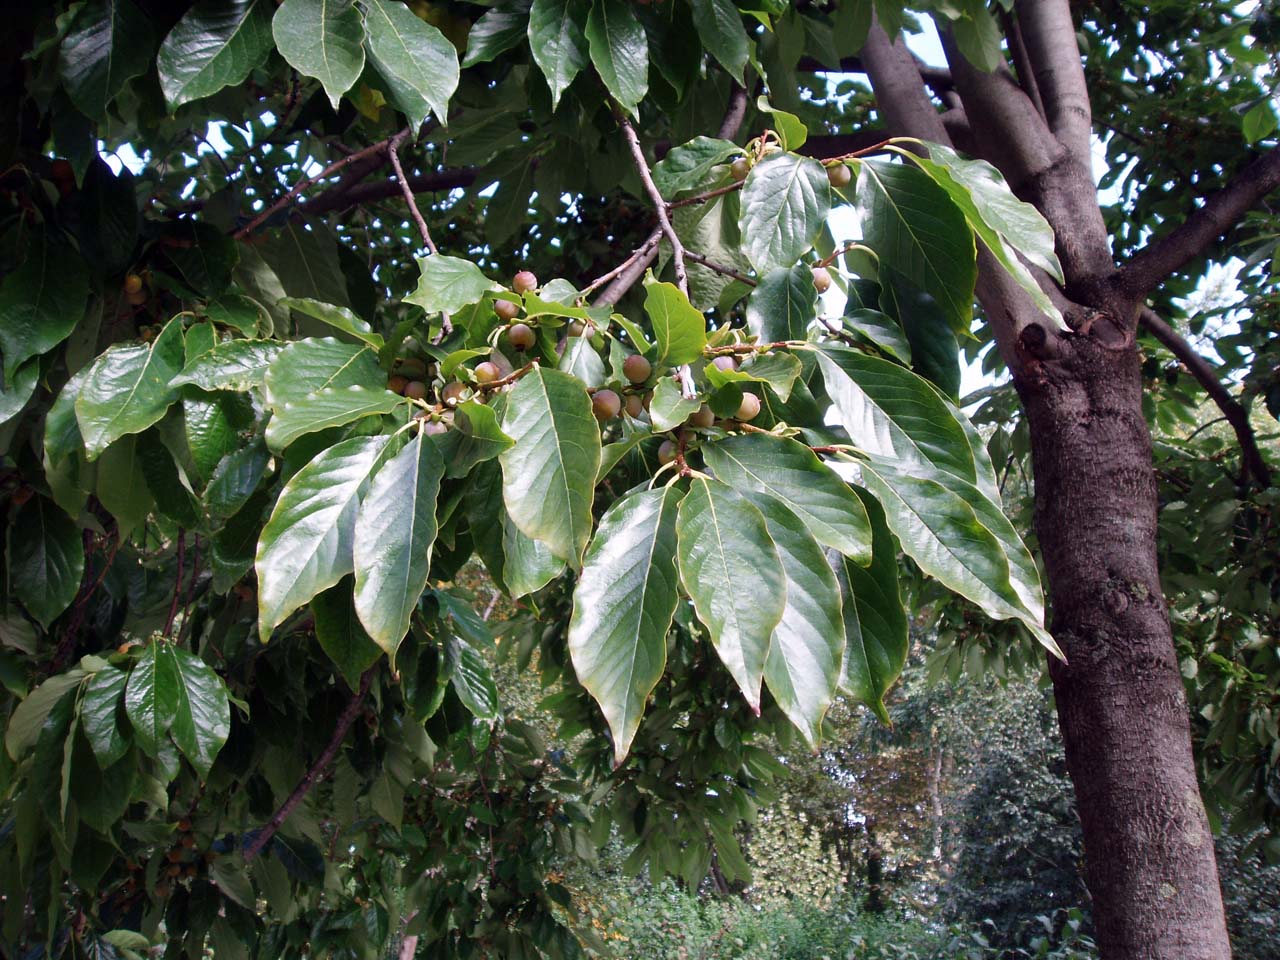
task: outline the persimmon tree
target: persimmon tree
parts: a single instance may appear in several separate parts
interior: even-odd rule
[[[17,14],[7,34],[0,351],[3,355],[5,554],[2,940],[9,952],[131,957],[162,941],[172,954],[372,956],[400,935],[439,956],[565,957],[602,949],[558,871],[617,830],[633,849],[630,866],[723,883],[747,873],[734,834],[784,767],[759,738],[817,744],[832,699],[848,695],[879,714],[906,655],[900,560],[1049,654],[1082,816],[1100,941],[1107,956],[1227,956],[1221,905],[1156,559],[1155,493],[1139,378],[1139,319],[1200,377],[1240,433],[1245,485],[1271,482],[1241,403],[1145,301],[1160,281],[1198,259],[1280,179],[1274,151],[1246,163],[1240,131],[1182,226],[1169,204],[1132,207],[1147,219],[1115,252],[1147,243],[1117,271],[1088,167],[1091,130],[1084,71],[1067,2],[915,4],[938,23],[951,69],[922,68],[901,43],[902,4],[586,0],[462,3],[93,0]],[[1055,616],[1046,630],[1038,564],[1005,513],[987,442],[958,407],[960,343],[993,338],[1025,404],[1035,462],[1037,526]],[[474,557],[520,610],[500,650],[542,677],[570,755],[508,711],[490,669],[495,637],[458,582]],[[1224,60],[1241,103],[1258,98],[1270,42],[1222,7],[1215,22],[1237,41]],[[1120,8],[1093,26],[1107,50],[1143,52]],[[842,204],[858,215],[859,242],[837,243],[828,222]],[[865,71],[875,101],[813,72]],[[1265,110],[1249,107],[1244,128],[1255,142],[1271,136]]]

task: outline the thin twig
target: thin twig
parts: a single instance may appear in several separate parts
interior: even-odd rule
[[[537,365],[535,361],[531,361],[523,367],[506,376],[486,383],[478,384],[476,388],[480,391],[491,391],[499,389],[521,378]]]
[[[671,245],[673,253],[673,265],[677,286],[684,295],[688,296],[688,281],[685,263],[685,252],[684,247],[672,225],[668,214],[666,202],[654,182],[640,142],[634,127],[626,116],[620,116],[619,122],[631,152],[633,160],[646,192],[654,205],[658,221],[663,234]]]
[[[713,271],[732,278],[753,287],[757,286],[758,282],[754,279],[734,269],[711,260],[703,255],[687,249],[684,256],[689,260],[704,266]]]
[[[369,690],[374,673],[379,668],[377,663],[362,674],[359,686],[339,717],[330,740],[322,752],[277,811],[244,850],[244,860],[251,860],[265,847],[314,785],[324,776],[337,754],[360,709],[361,705]]]
[[[660,227],[654,229],[642,244],[634,250],[630,256],[608,272],[597,278],[580,291],[579,296],[584,298],[596,289],[618,277],[656,248],[662,236],[662,231]]]
[[[742,189],[744,181],[737,181],[732,184],[690,197],[670,202],[666,205],[668,209],[675,209],[690,205],[702,203],[720,196]]]
[[[236,239],[241,239],[252,233],[278,212],[293,203],[307,187],[336,173],[355,161],[386,151],[392,139],[401,134],[395,135],[342,158],[329,165],[313,177],[303,177],[284,195],[247,224],[232,235]]]
[[[177,612],[184,570],[185,548],[185,530],[179,530],[177,541],[177,569],[172,601],[169,611],[164,632],[165,637],[170,637]]]
[[[404,173],[398,154],[398,147],[407,137],[409,131],[407,129],[391,139],[387,145],[387,152],[401,191],[425,245],[432,255],[437,255],[438,251],[432,239],[426,222],[416,203],[414,194],[409,185]]]

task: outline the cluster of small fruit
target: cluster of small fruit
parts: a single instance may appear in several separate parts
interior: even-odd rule
[[[202,867],[212,860],[215,854],[211,851],[202,854],[195,849],[196,843],[191,821],[185,817],[177,823],[176,843],[165,853],[165,864],[161,867],[155,893],[157,898],[164,899],[170,895],[174,886],[182,881],[194,878]],[[130,893],[138,887],[138,876],[144,872],[140,866],[132,862],[126,865],[131,875],[126,882],[126,888]]]

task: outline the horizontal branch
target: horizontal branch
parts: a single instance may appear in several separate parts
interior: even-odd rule
[[[1144,307],[1140,313],[1139,322],[1184,365],[1218,407],[1235,432],[1241,450],[1246,476],[1251,473],[1263,488],[1270,487],[1271,481],[1270,471],[1257,445],[1247,411],[1226,388],[1211,365],[1170,325],[1151,309]]]
[[[347,209],[351,207],[384,200],[401,194],[402,188],[398,182],[391,180],[352,184],[344,189],[335,188],[320,195],[305,205],[307,214],[322,214]],[[478,168],[472,167],[448,168],[436,172],[407,177],[406,182],[413,193],[431,193],[467,187],[474,183],[478,175]]]
[[[1205,252],[1213,242],[1228,231],[1252,208],[1272,191],[1280,187],[1280,149],[1272,149],[1254,161],[1233,177],[1227,186],[1213,194],[1179,226],[1163,237],[1149,244],[1131,258],[1114,277],[1115,286],[1135,300],[1141,300],[1177,270]]]

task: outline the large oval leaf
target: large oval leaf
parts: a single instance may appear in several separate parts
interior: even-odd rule
[[[653,361],[658,365],[678,365],[690,363],[700,358],[706,343],[706,321],[702,313],[692,306],[687,297],[673,284],[657,281],[650,276],[645,281],[645,310],[650,320],[657,345],[657,353]]]
[[[210,95],[225,87],[241,84],[253,69],[260,65],[272,48],[270,0],[202,0],[185,13],[162,43],[157,58],[157,70],[162,91],[172,111],[184,103]]]
[[[365,31],[369,58],[390,89],[393,101],[416,129],[432,112],[441,123],[446,122],[448,102],[458,85],[459,67],[456,49],[437,28],[421,19],[402,3],[385,0],[366,0]]]
[[[52,502],[36,494],[17,510],[8,533],[8,578],[14,595],[40,624],[46,627],[74,601],[84,573],[84,549],[80,531],[71,518]]]
[[[759,510],[723,483],[696,477],[680,506],[677,522],[680,578],[721,659],[755,712],[759,713],[761,681],[772,634],[784,614],[786,587],[781,560]]]
[[[593,0],[585,30],[591,61],[605,85],[625,110],[633,114],[648,91],[648,45],[646,33],[626,0]]]
[[[585,386],[565,373],[534,367],[510,392],[501,428],[515,443],[499,457],[504,479],[503,496],[508,513],[522,533],[547,545],[554,555],[578,567],[592,527],[591,507],[601,452],[600,434]]]
[[[377,472],[357,516],[354,541],[355,607],[360,620],[368,634],[394,663],[395,652],[408,631],[412,613],[427,582],[432,548],[437,534],[436,507],[444,465],[435,442],[420,433]]]
[[[181,678],[168,644],[160,639],[150,644],[131,672],[125,691],[125,709],[137,743],[149,757],[157,757],[178,713]]]
[[[266,643],[273,629],[292,612],[354,569],[352,546],[360,496],[388,441],[387,437],[355,437],[329,447],[296,473],[285,485],[258,542],[256,564],[259,586],[259,636]]]
[[[865,565],[871,561],[871,530],[863,504],[850,487],[807,447],[793,439],[749,432],[703,446],[705,460],[719,479],[737,489],[754,490],[777,498],[799,517],[818,542],[831,547]]]
[[[230,704],[224,683],[204,660],[180,647],[166,645],[163,652],[172,658],[174,671],[178,679],[177,707],[171,729],[173,741],[200,775],[207,778],[214,760],[226,741],[230,731]]]
[[[386,385],[386,374],[378,364],[376,353],[369,346],[347,343],[327,338],[311,338],[294,342],[285,347],[271,363],[263,377],[264,392],[269,406],[278,407],[286,401],[324,389],[360,386],[375,389]]]
[[[588,46],[584,31],[589,4],[583,0],[533,0],[529,13],[527,34],[533,59],[542,72],[551,90],[553,110],[557,105],[564,92],[589,61]]]
[[[779,553],[786,581],[786,603],[784,614],[773,632],[764,669],[764,680],[779,706],[814,749],[818,748],[822,721],[837,690],[845,641],[841,617],[841,598],[836,579],[826,562],[821,548],[798,516],[773,497],[757,493],[748,496],[765,518],[767,530]]]
[[[26,259],[0,281],[0,351],[3,355],[3,377],[8,390],[15,390],[15,374],[27,360],[46,352],[67,338],[84,315],[89,288],[88,272],[82,259],[69,247],[53,242],[41,230],[25,240],[20,248],[26,250]],[[35,371],[29,371],[33,385]]]
[[[58,63],[63,85],[75,105],[90,119],[102,119],[107,106],[128,80],[145,72],[150,65],[155,39],[150,18],[142,13],[132,0],[105,0],[100,3],[85,4],[76,14],[62,42]]]
[[[343,425],[366,416],[389,414],[407,402],[404,398],[387,390],[371,390],[357,385],[339,388],[326,388],[293,400],[286,400],[278,406],[267,426],[265,434],[268,445],[273,451],[282,451],[301,436],[330,427]]]
[[[753,166],[743,186],[740,225],[748,259],[761,275],[780,267],[791,267],[813,244],[825,223],[830,207],[830,185],[823,165],[816,160],[787,153],[778,153]]]
[[[781,267],[770,271],[750,294],[746,307],[746,319],[750,332],[765,342],[805,339],[809,325],[816,319],[818,294],[813,279],[812,267],[801,263],[789,268]]]
[[[261,385],[269,367],[285,348],[284,344],[271,340],[234,339],[215,344],[211,349],[187,360],[181,372],[170,382],[173,387],[192,385],[207,391],[223,390],[246,391]]]
[[[339,108],[342,95],[348,91],[359,77],[365,62],[361,16],[350,0],[284,0],[272,20],[272,30],[277,48],[286,61],[302,75],[319,79],[334,110]]]
[[[574,607],[568,630],[568,647],[580,682],[599,703],[613,737],[615,762],[624,760],[640,722],[647,697],[661,678],[666,662],[666,638],[678,601],[675,521],[681,493],[672,485],[663,488],[633,493],[615,502],[606,512],[587,553],[574,597]]]

